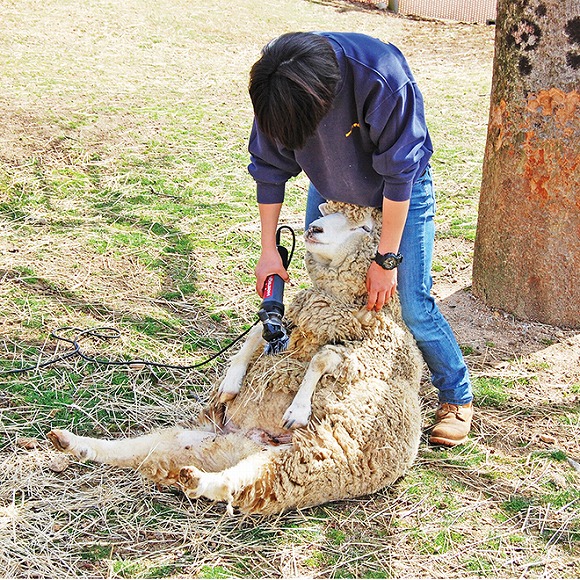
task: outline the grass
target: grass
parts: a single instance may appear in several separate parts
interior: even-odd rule
[[[259,301],[253,290],[253,269],[259,253],[259,224],[252,181],[246,170],[251,111],[246,88],[248,71],[266,40],[288,30],[357,30],[392,41],[405,51],[426,99],[426,113],[436,150],[433,160],[439,216],[435,262],[436,288],[470,265],[488,108],[493,40],[492,28],[402,19],[338,1],[276,0],[265,4],[242,0],[229,11],[217,0],[104,3],[50,0],[7,5],[0,34],[3,120],[0,143],[0,293],[0,369],[9,369],[58,356],[69,348],[50,335],[55,328],[113,326],[121,332],[116,340],[87,339],[82,345],[90,354],[113,359],[142,358],[174,364],[192,364],[214,353],[253,322]],[[467,337],[461,344],[474,376],[478,410],[470,442],[451,451],[428,447],[423,441],[415,467],[395,485],[374,495],[267,518],[225,517],[223,506],[187,499],[114,468],[71,462],[63,470],[43,436],[52,427],[71,428],[82,434],[115,437],[139,434],[162,425],[186,424],[196,415],[224,370],[225,359],[185,372],[163,368],[118,369],[72,359],[23,375],[0,376],[0,563],[5,576],[124,578],[326,577],[330,578],[579,576],[578,474],[568,460],[580,460],[580,376],[556,357],[547,362],[489,336],[479,347]],[[290,182],[281,221],[301,228],[307,182],[302,175]],[[288,299],[307,283],[300,245],[290,271],[294,284],[286,289]],[[423,393],[426,425],[436,397],[427,381]],[[551,349],[563,341],[543,336],[538,348]]]
[[[480,403],[489,406],[501,408],[509,399],[509,395],[506,390],[510,382],[498,377],[476,377],[473,382],[474,393],[477,397]]]

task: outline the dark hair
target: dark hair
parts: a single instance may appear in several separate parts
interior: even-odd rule
[[[261,57],[251,68],[249,90],[258,127],[271,139],[292,150],[302,148],[307,140],[315,131],[322,118],[330,110],[335,94],[335,90],[340,78],[340,70],[336,56],[331,44],[325,37],[314,33],[298,33],[285,34],[273,40],[263,48]]]

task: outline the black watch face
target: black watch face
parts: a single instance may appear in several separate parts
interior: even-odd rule
[[[397,265],[397,260],[393,257],[389,257],[384,260],[384,268],[389,269],[389,270],[394,269]]]

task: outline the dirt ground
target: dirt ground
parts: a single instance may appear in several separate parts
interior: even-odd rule
[[[580,458],[580,427],[573,431],[561,431],[555,422],[547,420],[543,409],[553,407],[577,407],[580,403],[580,335],[577,330],[552,326],[532,321],[519,320],[508,313],[489,307],[471,293],[471,263],[458,263],[454,269],[434,274],[434,294],[444,315],[450,323],[462,348],[472,376],[477,377],[483,375],[512,379],[517,387],[510,391],[515,407],[523,405],[537,411],[524,418],[517,413],[512,416],[479,411],[480,420],[475,419],[475,427],[482,438],[489,437],[497,428],[501,446],[533,445],[537,443],[540,447],[565,449],[574,458]],[[437,240],[435,254],[449,252],[451,247],[457,249],[457,240]]]

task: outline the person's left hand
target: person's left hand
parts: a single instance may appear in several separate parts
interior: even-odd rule
[[[380,311],[385,304],[394,296],[397,285],[397,269],[390,270],[386,270],[380,266],[376,262],[372,262],[367,272],[366,285],[368,296],[366,309],[371,310]]]

